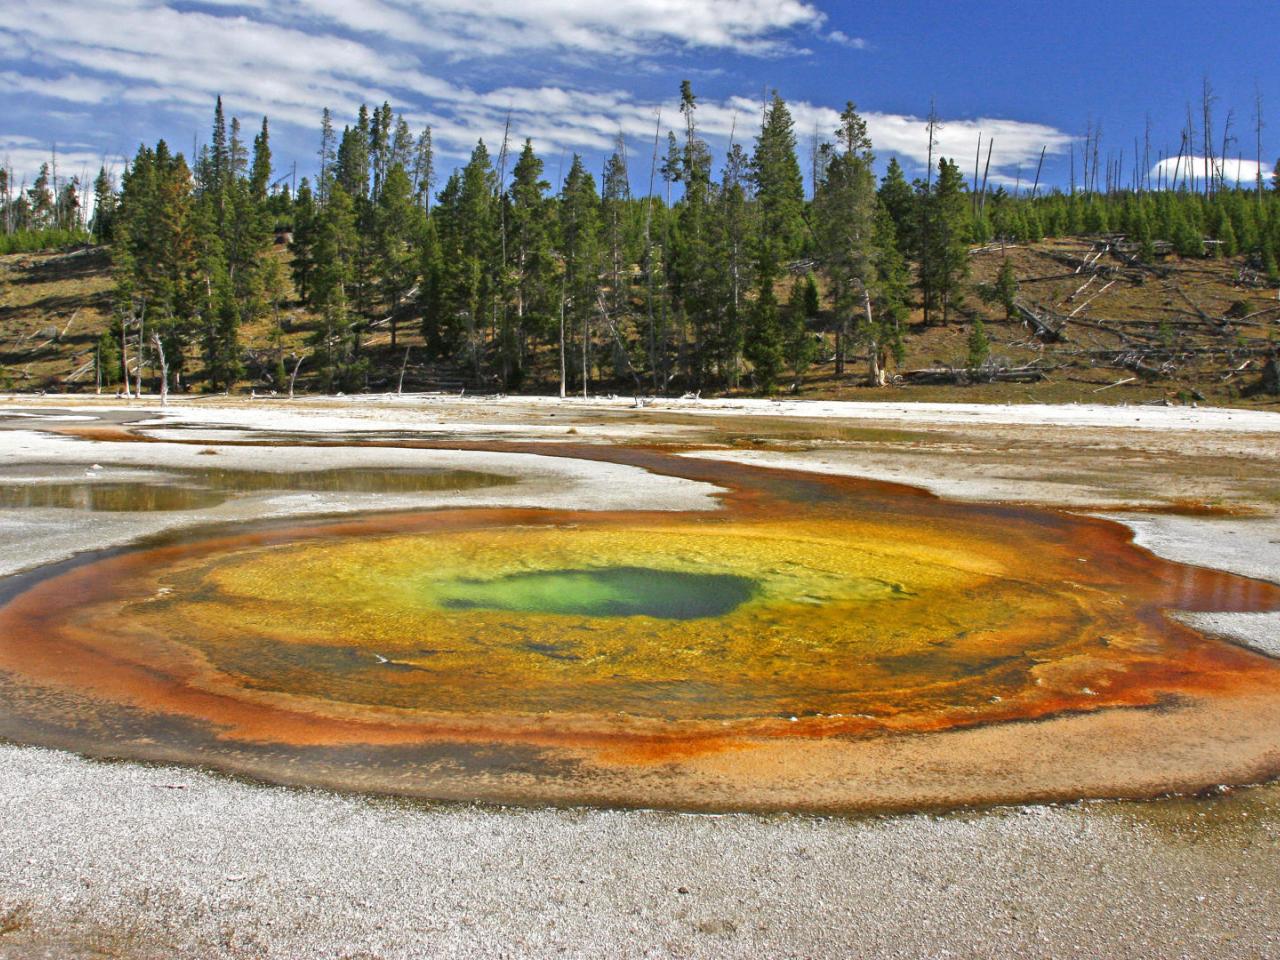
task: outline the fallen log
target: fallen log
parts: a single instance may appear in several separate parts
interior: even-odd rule
[[[1019,298],[1014,301],[1014,309],[1032,329],[1038,338],[1045,342],[1060,342],[1066,339],[1063,333],[1066,324],[1065,318],[1061,318],[1047,311],[1038,312],[1025,301]]]
[[[968,384],[980,382],[999,382],[1032,383],[1045,379],[1047,372],[1045,368],[1037,365],[1027,365],[1018,367],[985,366],[978,368],[938,367],[904,371],[898,375],[900,381],[911,384]]]

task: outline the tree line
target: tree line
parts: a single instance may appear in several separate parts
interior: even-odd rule
[[[58,175],[57,154],[53,152],[49,161],[42,163],[29,187],[24,181],[17,181],[11,167],[0,167],[0,253],[28,252],[37,250],[66,248],[89,240],[85,210],[81,199],[82,187],[79,177],[62,178]]]
[[[158,365],[166,387],[189,387],[192,359],[200,356],[205,389],[229,390],[246,374],[243,329],[269,319],[273,339],[253,379],[282,390],[299,364],[327,391],[368,388],[376,342],[398,357],[406,328],[421,332],[427,358],[495,390],[550,384],[564,393],[604,388],[652,392],[746,389],[770,392],[821,358],[842,377],[856,358],[870,383],[883,383],[890,363],[900,358],[914,308],[927,326],[971,314],[964,296],[973,244],[1116,232],[1136,239],[1151,258],[1165,241],[1183,256],[1247,254],[1272,277],[1280,251],[1280,203],[1276,189],[1050,191],[978,190],[950,157],[930,158],[924,177],[909,181],[895,158],[879,178],[866,124],[851,102],[813,154],[810,189],[806,192],[792,114],[777,92],[768,100],[750,146],[732,138],[718,165],[699,129],[697,97],[687,80],[681,87],[679,123],[668,131],[656,122],[651,148],[637,165],[621,135],[597,175],[577,153],[558,162],[554,183],[531,142],[477,143],[466,164],[438,182],[431,129],[415,130],[387,104],[360,113],[339,132],[329,111],[322,114],[318,170],[296,187],[274,183],[266,118],[251,143],[217,102],[210,141],[190,165],[163,142],[140,148],[116,189],[104,169],[98,179],[91,228],[98,239],[112,244],[116,284],[115,323],[98,348],[114,377]],[[285,357],[285,298],[294,296],[312,315],[307,354]],[[289,237],[289,278],[271,250],[275,237]],[[1007,300],[1012,273],[1001,271]]]

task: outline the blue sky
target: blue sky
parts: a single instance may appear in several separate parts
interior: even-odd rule
[[[1280,30],[1280,3],[1249,0],[1230,2],[985,2],[981,4],[916,0],[872,4],[823,0],[69,0],[7,0],[0,24],[0,155],[21,179],[57,144],[61,174],[93,173],[102,161],[118,169],[139,143],[163,136],[184,152],[206,135],[216,93],[250,130],[268,113],[278,169],[312,172],[320,110],[328,104],[342,124],[364,102],[388,100],[417,128],[432,124],[443,170],[458,162],[479,135],[494,145],[510,112],[514,137],[532,136],[553,178],[563,155],[578,150],[597,162],[620,130],[628,141],[635,186],[644,188],[657,109],[675,127],[678,81],[688,76],[701,98],[698,121],[718,152],[731,134],[749,142],[765,91],[777,88],[792,106],[804,151],[814,130],[829,137],[839,108],[851,98],[867,116],[879,157],[898,155],[911,174],[920,173],[927,146],[923,118],[933,100],[942,123],[939,148],[970,170],[979,133],[994,141],[993,180],[1030,179],[1042,147],[1047,147],[1045,181],[1066,185],[1070,151],[1091,123],[1103,129],[1102,154],[1125,152],[1126,175],[1150,114],[1154,149],[1176,149],[1189,102],[1198,117],[1201,80],[1207,75],[1215,91],[1215,150],[1229,109],[1234,111],[1230,157],[1244,153],[1243,178],[1253,178],[1255,90],[1264,97],[1264,165],[1268,171],[1280,152],[1280,60],[1271,49]]]

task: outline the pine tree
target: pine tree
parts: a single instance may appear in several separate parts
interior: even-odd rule
[[[659,169],[663,180],[666,185],[666,205],[670,208],[672,201],[672,185],[680,181],[682,168],[681,151],[676,137],[673,131],[667,131],[667,150],[662,163]]]
[[[336,136],[330,110],[326,107],[322,112],[321,135],[321,145],[318,153],[319,159],[319,171],[317,183],[318,195],[321,202],[327,201],[334,175],[334,166],[336,162]]]
[[[559,311],[554,301],[559,292],[555,280],[556,267],[552,247],[552,235],[554,231],[554,207],[545,195],[550,185],[543,178],[543,161],[535,154],[531,141],[526,140],[513,170],[513,178],[505,200],[508,205],[507,219],[509,234],[509,314],[513,319],[503,339],[504,380],[511,385],[518,385],[523,378],[527,349],[527,339],[530,335],[551,339],[553,321]]]
[[[222,191],[225,181],[231,177],[231,152],[227,137],[227,130],[221,95],[216,100],[210,157],[210,165],[211,175],[209,187],[217,194]]]
[[[439,246],[438,272],[429,297],[424,304],[424,328],[429,340],[445,346],[449,351],[463,353],[473,372],[479,375],[481,364],[481,340],[487,313],[498,284],[497,213],[494,191],[496,178],[486,145],[480,140],[463,170],[450,177],[433,214],[437,227]]]
[[[796,154],[796,140],[792,117],[782,98],[775,92],[765,111],[761,129],[750,164],[751,177],[755,190],[756,219],[753,256],[757,301],[745,339],[746,353],[756,370],[756,377],[764,390],[772,390],[783,363],[783,334],[774,287],[784,273],[786,265],[800,251],[805,227],[803,217],[804,204],[803,180]]]
[[[873,243],[875,250],[875,281],[872,299],[873,311],[864,338],[871,350],[872,344],[879,352],[872,360],[871,381],[877,385],[883,384],[889,354],[900,364],[904,355],[903,331],[909,316],[908,304],[911,278],[906,259],[899,248],[893,219],[882,203],[878,203],[873,229]]]
[[[820,295],[816,278],[811,272],[802,277],[797,277],[793,284],[791,295],[784,317],[783,340],[783,352],[787,363],[798,381],[810,366],[817,352],[817,344],[809,329],[809,323],[817,318],[820,308]]]
[[[230,162],[227,176],[232,179],[239,179],[244,177],[248,167],[249,155],[241,135],[241,125],[238,117],[233,116],[230,124],[229,151]]]
[[[352,319],[349,314],[347,289],[353,282],[357,243],[354,203],[341,183],[335,179],[328,202],[323,209],[317,225],[312,276],[312,302],[320,311],[320,321],[311,340],[324,388],[330,391],[344,382],[349,383],[360,373],[355,367]]]
[[[37,230],[46,230],[56,226],[55,199],[51,186],[49,163],[42,163],[33,184],[27,191],[27,213],[30,229]]]
[[[615,317],[620,317],[626,306],[628,280],[626,270],[629,260],[629,230],[630,186],[623,138],[620,134],[615,142],[615,149],[606,162],[601,187],[602,217],[606,240],[610,295],[610,308]]]
[[[312,304],[312,277],[315,266],[315,249],[318,213],[308,178],[304,177],[299,187],[293,206],[293,227],[290,248],[293,256],[291,266],[294,283],[300,298],[304,303]]]
[[[568,381],[568,349],[569,331],[576,327],[581,332],[580,359],[581,389],[585,397],[589,387],[591,360],[591,320],[598,308],[597,303],[600,289],[599,200],[594,179],[586,169],[581,157],[575,154],[561,193],[560,212],[560,244],[564,273],[564,324],[561,330],[562,366]]]
[[[1011,261],[1006,258],[1002,261],[995,285],[996,301],[1004,307],[1006,319],[1010,320],[1014,319],[1016,308],[1016,300],[1019,288],[1017,277]]]
[[[412,172],[412,180],[415,196],[424,211],[429,210],[431,203],[431,197],[435,187],[434,153],[431,127],[427,126],[417,140],[414,153]]]
[[[369,157],[367,132],[358,127],[345,127],[339,145],[334,166],[334,181],[341,186],[353,203],[362,202],[367,199],[369,192]],[[367,127],[367,114],[362,118]],[[361,106],[362,113],[366,113],[366,108]]]
[[[914,256],[918,248],[918,227],[920,220],[917,204],[917,198],[895,157],[890,159],[885,175],[881,181],[878,193],[880,201],[892,220],[899,249],[907,256]]]
[[[740,362],[750,338],[758,337],[768,340],[779,335],[779,324],[756,328],[751,322],[753,312],[748,308],[747,292],[760,286],[757,258],[760,249],[758,219],[748,191],[751,164],[740,144],[733,143],[724,166],[722,180],[713,207],[713,222],[708,238],[713,266],[711,301],[718,306],[714,330],[709,339],[710,359],[729,388],[738,386]],[[765,311],[766,321],[776,321],[776,313],[769,315]],[[769,349],[761,344],[755,350],[767,353]]]
[[[750,333],[745,342],[745,355],[751,363],[754,376],[761,392],[772,393],[776,386],[778,376],[783,368],[785,358],[784,347],[784,336],[777,300],[771,284],[761,288],[751,310]]]
[[[837,145],[822,151],[817,188],[813,204],[813,217],[816,253],[828,278],[836,323],[836,374],[843,375],[849,338],[857,329],[859,339],[868,343],[873,369],[873,379],[878,380],[879,345],[870,316],[875,276],[876,252],[874,234],[877,199],[870,140],[863,120],[852,103],[848,103],[841,117],[841,128],[836,132]]]
[[[251,193],[256,203],[265,204],[268,194],[272,167],[269,140],[268,120],[264,115],[260,132],[254,139],[252,165],[249,176]]]
[[[717,299],[714,280],[718,270],[710,237],[711,173],[711,156],[707,145],[698,135],[696,121],[697,99],[688,80],[681,84],[681,113],[685,120],[685,140],[681,156],[679,177],[684,186],[684,194],[678,205],[670,243],[670,271],[672,292],[682,318],[692,327],[692,342],[685,358],[685,372],[695,387],[701,389],[705,382],[710,356],[708,337],[715,330],[718,311],[722,305]]]
[[[803,180],[796,154],[796,139],[792,117],[783,99],[775,92],[765,111],[762,127],[751,162],[751,176],[755,189],[755,200],[759,211],[756,244],[757,273],[775,279],[784,265],[799,253],[805,232]]]
[[[396,162],[386,174],[381,193],[378,199],[375,218],[378,267],[384,303],[390,317],[391,349],[396,349],[400,306],[416,278],[416,260],[412,246],[415,238],[421,234],[420,211],[414,204],[410,179],[401,165]]]
[[[117,204],[117,197],[112,180],[104,165],[100,170],[94,182],[95,203],[92,224],[92,233],[97,243],[110,243],[113,238],[113,230]]]
[[[928,209],[929,230],[924,242],[927,248],[921,271],[921,286],[927,317],[932,310],[941,309],[943,326],[949,322],[951,312],[961,303],[960,285],[969,273],[968,245],[969,241],[969,204],[967,199],[964,178],[956,164],[944,157],[939,163],[938,177],[932,191],[925,199]]]
[[[389,159],[389,167],[399,165],[409,175],[414,163],[415,143],[409,124],[401,114],[396,120]],[[411,193],[414,188],[411,177]]]
[[[974,319],[967,341],[967,366],[970,371],[977,371],[986,363],[990,354],[990,342],[985,330],[985,326],[980,319]]]

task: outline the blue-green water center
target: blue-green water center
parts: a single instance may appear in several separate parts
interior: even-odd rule
[[[436,601],[447,609],[467,610],[482,609],[603,617],[645,616],[662,619],[683,620],[724,616],[751,598],[757,590],[756,582],[748,578],[724,574],[702,574],[629,566],[525,572],[488,580],[460,580],[443,586]]]

